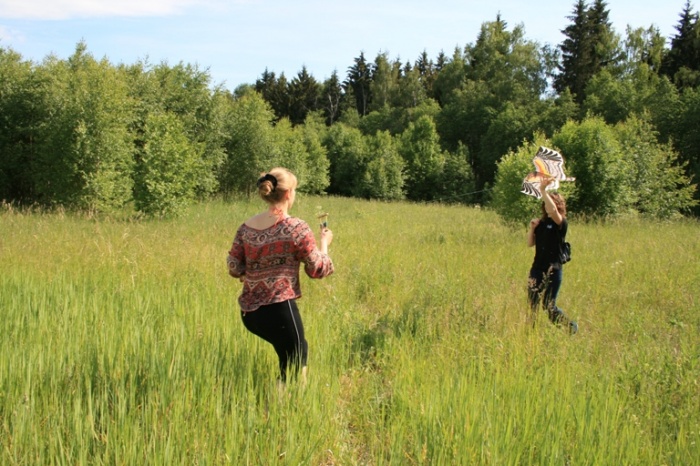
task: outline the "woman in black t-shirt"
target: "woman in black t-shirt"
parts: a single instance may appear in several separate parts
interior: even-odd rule
[[[552,323],[566,326],[571,334],[577,333],[578,329],[577,323],[567,317],[561,309],[557,307],[556,301],[563,278],[563,266],[561,258],[561,248],[567,232],[568,224],[566,217],[566,204],[564,198],[557,193],[549,193],[546,189],[554,178],[546,178],[541,182],[540,189],[542,193],[542,217],[531,221],[527,236],[528,247],[535,246],[535,257],[529,274],[528,287],[528,300],[534,315],[541,301]]]

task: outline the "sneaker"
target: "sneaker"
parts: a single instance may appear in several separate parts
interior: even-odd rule
[[[576,334],[578,331],[578,326],[576,322],[574,321],[570,321],[569,326],[569,333],[572,335]]]

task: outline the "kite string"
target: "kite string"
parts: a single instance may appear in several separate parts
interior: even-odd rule
[[[443,197],[433,199],[432,202],[438,202],[450,200],[459,199],[476,194],[490,191],[494,188],[490,187],[492,188],[488,188],[463,194]]]

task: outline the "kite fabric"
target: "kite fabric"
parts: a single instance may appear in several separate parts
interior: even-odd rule
[[[533,163],[535,167],[535,171],[531,172],[524,178],[521,192],[527,195],[533,196],[538,199],[542,197],[540,186],[541,181],[545,178],[551,177],[555,180],[548,186],[548,190],[555,190],[559,188],[559,181],[574,181],[575,178],[566,176],[564,172],[564,159],[560,153],[551,149],[541,146],[533,159]]]

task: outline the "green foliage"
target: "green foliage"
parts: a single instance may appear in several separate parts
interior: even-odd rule
[[[537,126],[537,111],[543,107],[539,102],[546,88],[546,77],[549,72],[550,54],[547,49],[525,39],[522,27],[518,25],[510,32],[505,22],[499,17],[494,21],[483,24],[475,44],[468,46],[465,51],[465,79],[458,88],[452,90],[436,121],[443,146],[453,152],[462,144],[468,149],[478,188],[482,188],[493,181],[497,161],[509,150],[518,146]],[[436,86],[441,85],[437,79]]]
[[[405,130],[408,125],[409,115],[408,111],[401,107],[393,107],[386,105],[378,110],[373,110],[359,121],[359,127],[365,135],[373,135],[378,132],[387,131],[393,135],[400,134]]]
[[[516,151],[512,151],[499,162],[490,205],[507,224],[525,224],[530,218],[539,216],[539,202],[519,192],[526,174],[533,170],[532,159],[539,146],[551,147],[561,151],[566,159],[566,175],[576,177],[575,183],[561,182],[560,189],[567,201],[567,211],[571,215],[607,217],[636,212],[653,218],[671,218],[684,212],[697,203],[692,199],[697,187],[691,184],[670,144],[662,144],[657,141],[656,134],[649,122],[638,118],[632,118],[613,127],[605,124],[600,118],[589,118],[580,124],[569,123],[549,141],[543,134],[535,134],[535,142],[526,142]]]
[[[670,144],[658,144],[652,125],[645,121],[637,118],[632,118],[615,127],[621,145],[624,149],[624,155],[630,168],[630,183],[635,188],[631,191],[634,198],[632,205],[637,212],[658,218],[669,218],[687,210],[698,202],[693,200],[693,196],[696,191],[696,185],[691,185],[682,166],[678,165],[678,155]]]
[[[614,32],[610,23],[608,5],[604,0],[594,0],[590,6],[583,0],[578,0],[569,18],[573,22],[564,29],[565,39],[560,46],[562,54],[560,72],[555,78],[555,89],[561,93],[567,88],[574,97],[577,103],[582,103],[586,97],[586,88],[591,78],[603,69],[607,68],[612,69],[618,66],[622,57],[622,53],[619,46],[619,38]]]
[[[620,143],[614,130],[598,117],[588,117],[580,123],[572,122],[565,124],[560,131],[552,137],[552,144],[561,151],[566,161],[567,174],[576,178],[574,193],[567,200],[567,210],[572,214],[604,216],[626,213],[632,206],[632,185],[630,161],[624,157],[624,150]]]
[[[396,62],[390,62],[386,52],[378,54],[372,68],[372,77],[369,90],[372,98],[369,108],[369,112],[381,110],[386,107],[393,107],[393,101],[394,97],[397,93],[399,78],[401,72],[400,65]]]
[[[134,198],[136,210],[147,215],[166,217],[180,214],[185,206],[194,199],[200,178],[208,168],[202,164],[201,147],[193,146],[187,137],[181,120],[171,113],[150,113],[147,118],[144,129],[145,144],[136,165],[134,173]]]
[[[497,163],[503,155],[513,150],[531,135],[533,125],[531,120],[535,116],[530,112],[537,109],[518,106],[511,103],[507,103],[489,124],[488,129],[481,139],[481,145],[478,155],[478,162],[483,178],[483,183],[492,183],[495,175]]]
[[[664,56],[665,48],[665,38],[662,36],[657,28],[652,26],[646,29],[640,28],[634,28],[627,26],[627,34],[624,43],[624,73],[629,73],[641,66],[646,66],[657,72],[660,70]]]
[[[481,147],[481,137],[487,132],[490,121],[497,112],[494,98],[489,91],[487,83],[481,82],[469,81],[459,89],[453,91],[449,103],[444,105],[436,120],[436,124],[443,146],[448,150],[455,150],[460,143],[468,147],[472,156],[478,153],[477,149]]]
[[[489,205],[501,218],[506,223],[512,225],[527,225],[529,220],[540,216],[540,201],[533,197],[526,195],[521,192],[524,177],[534,169],[532,160],[540,146],[551,147],[549,142],[540,133],[533,142],[527,142],[514,151],[509,151],[498,163],[497,171],[491,194]]]
[[[538,126],[549,138],[564,125],[567,121],[576,119],[579,113],[579,108],[568,88],[560,95],[552,99],[548,99],[542,102],[538,114]]]
[[[311,123],[304,126],[293,127],[287,118],[283,118],[277,122],[273,130],[275,152],[276,156],[273,163],[278,166],[282,166],[289,169],[297,176],[300,192],[320,194],[328,187],[328,178],[329,162],[326,154],[326,150],[321,143],[321,137],[318,123],[315,128]]]
[[[674,143],[674,146],[678,148],[680,161],[686,164],[687,169],[687,173],[693,183],[700,183],[700,125],[697,124],[700,120],[700,90],[698,89],[684,91],[677,105],[675,114],[669,116],[668,120],[670,129],[671,137]],[[700,192],[696,191],[695,196],[695,200],[700,200]]]
[[[590,114],[594,114],[602,116],[607,123],[614,124],[624,120],[635,111],[635,105],[639,100],[638,95],[640,91],[640,84],[648,84],[646,83],[640,83],[639,80],[628,80],[622,81],[615,77],[609,72],[604,70],[592,78],[587,86],[586,96],[583,106],[583,110]]]
[[[434,121],[441,110],[438,102],[431,98],[428,98],[420,103],[418,106],[409,109],[408,112],[409,118],[408,116],[409,121],[416,121],[424,116],[428,117]]]
[[[218,190],[217,171],[224,161],[225,155],[223,146],[225,137],[224,130],[226,111],[226,97],[220,88],[210,89],[210,76],[196,66],[181,64],[172,66],[162,63],[151,69],[147,69],[145,78],[148,82],[148,87],[137,97],[147,111],[166,112],[175,115],[180,121],[190,144],[203,147],[200,152],[202,164],[206,169],[201,172],[196,189],[198,196],[206,197]]]
[[[571,122],[566,125],[553,138],[553,142],[567,158],[568,171],[576,178],[576,189],[570,203],[570,210],[588,215],[606,216],[637,212],[657,217],[668,217],[687,210],[693,204],[692,199],[695,188],[685,174],[671,145],[659,143],[653,128],[648,122],[638,118],[631,118],[613,127],[605,124],[599,117],[588,118],[579,124]]]
[[[292,80],[289,84],[286,94],[290,102],[289,111],[289,119],[293,125],[298,125],[303,124],[309,113],[315,111],[319,106],[319,101],[321,97],[321,87],[312,75],[311,76],[305,66]]]
[[[330,161],[331,185],[330,193],[358,197],[387,200],[402,198],[404,182],[403,175],[404,160],[399,156],[396,143],[391,135],[387,132],[378,132],[374,135],[368,136],[363,135],[360,130],[339,123],[330,128],[325,137],[324,145],[328,150],[328,157]]]
[[[36,167],[31,164],[33,150],[32,143],[34,134],[44,118],[42,114],[46,109],[42,84],[33,79],[33,71],[31,63],[22,60],[19,54],[11,50],[0,47],[0,199],[5,200],[25,201],[33,199],[33,171]]]
[[[456,47],[453,53],[452,59],[447,62],[438,74],[433,85],[433,93],[436,99],[443,108],[451,102],[455,92],[462,86],[466,79],[466,65],[463,53],[460,49]]]
[[[664,55],[661,71],[667,76],[680,88],[697,88],[700,84],[700,22],[698,13],[691,10],[691,2],[687,0],[676,28],[677,33],[671,39],[671,49]]]
[[[426,116],[433,120],[439,115],[441,111],[437,102],[432,99],[425,99],[417,106],[408,108],[400,106],[390,106],[386,105],[380,109],[371,112],[360,120],[358,124],[364,135],[373,135],[380,131],[386,131],[395,136],[403,133],[411,122],[415,122],[423,116]]]
[[[399,151],[405,163],[406,186],[405,190],[407,198],[413,200],[432,200],[450,203],[467,203],[474,200],[475,184],[474,174],[469,163],[469,153],[466,146],[460,145],[452,152],[442,150],[438,133],[434,121],[427,115],[421,115],[415,122],[411,122],[405,132],[399,136]]]
[[[330,78],[324,82],[321,91],[320,103],[321,102],[320,108],[325,116],[326,124],[330,126],[338,120],[342,112],[343,104],[347,105],[345,101],[346,94],[343,93],[343,89],[337,74],[337,71],[334,70]]]
[[[468,150],[465,146],[461,146],[454,152],[445,152],[445,159],[444,172],[441,178],[441,187],[442,191],[440,200],[447,203],[473,204],[477,202],[478,196],[474,174],[469,163],[469,155]]]
[[[361,117],[369,113],[370,109],[372,76],[373,72],[373,64],[366,61],[363,51],[359,56],[354,59],[354,64],[348,68],[347,78],[343,87],[352,89],[355,100],[355,109]]]
[[[47,60],[37,73],[46,84],[46,97],[44,101],[48,111],[36,132],[36,153],[33,164],[36,169],[33,177],[35,198],[43,203],[61,205],[94,211],[108,211],[118,209],[130,200],[132,184],[129,174],[133,163],[132,158],[131,134],[129,130],[132,114],[131,102],[125,82],[120,73],[105,60],[99,62],[86,52],[85,44],[79,44],[74,54],[66,61]]]
[[[658,133],[659,142],[672,142],[677,136],[678,125],[683,106],[680,95],[676,87],[667,78],[663,77],[659,82],[653,93],[649,97],[645,110],[648,114]],[[682,154],[687,153],[685,149],[680,145],[674,144],[675,148]]]
[[[274,72],[270,72],[266,69],[261,78],[256,81],[254,88],[263,98],[268,104],[275,115],[275,119],[280,119],[284,117],[289,117],[290,111],[289,85],[283,72],[278,79]]]
[[[231,102],[226,120],[226,128],[227,140],[225,144],[227,158],[223,165],[220,175],[220,182],[221,188],[225,193],[240,192],[250,193],[252,188],[260,173],[280,164],[276,163],[276,149],[272,124],[274,117],[272,110],[259,94],[251,91]]]
[[[640,65],[630,73],[622,77],[617,77],[605,69],[591,79],[586,90],[587,97],[582,106],[583,112],[602,116],[607,123],[614,124],[625,120],[633,115],[642,115],[649,113],[651,117],[661,118],[663,115],[655,115],[657,109],[666,108],[669,101],[673,99],[677,92],[668,82],[665,77],[661,77],[645,65]]]
[[[427,100],[428,96],[424,83],[424,77],[418,68],[413,68],[403,72],[398,82],[398,88],[394,94],[392,101],[393,106],[407,109],[411,109],[419,106]]]
[[[321,85],[305,67],[291,80],[266,70],[254,85],[241,85],[232,93],[212,84],[208,73],[188,63],[151,65],[146,61],[117,66],[93,59],[82,42],[68,61],[49,56],[40,64],[25,62],[13,51],[0,47],[0,198],[15,202],[82,209],[94,212],[115,211],[131,204],[136,165],[143,161],[146,147],[161,144],[147,139],[146,123],[161,114],[174,115],[187,144],[199,157],[194,195],[201,200],[216,194],[249,193],[260,173],[275,165],[287,165],[299,175],[301,192],[385,199],[479,203],[487,202],[500,159],[540,133],[555,143],[559,138],[572,171],[581,171],[570,205],[586,215],[616,215],[629,211],[664,217],[688,209],[687,192],[700,175],[697,135],[697,48],[700,26],[690,4],[686,4],[669,51],[657,28],[628,28],[624,42],[612,31],[606,1],[576,2],[560,51],[527,39],[522,24],[510,29],[499,13],[494,21],[484,22],[474,42],[455,47],[450,58],[441,51],[434,63],[424,50],[415,62],[392,59],[383,51],[370,63],[362,52],[347,70],[344,81],[335,73]],[[663,163],[662,151],[686,170],[684,176],[675,168],[655,187],[639,181],[638,175]],[[674,179],[679,196],[662,204],[652,200],[660,189],[670,190]],[[658,143],[642,138],[635,119],[644,119]],[[628,143],[641,154],[637,159],[627,158]],[[626,130],[613,131],[612,124],[628,125]]]
[[[337,121],[347,126],[354,128],[359,128],[361,123],[361,119],[359,114],[354,107],[349,107],[343,111],[339,120]],[[347,93],[351,94],[351,91]]]
[[[300,187],[300,191],[304,191],[305,180],[307,179],[308,155],[303,137],[302,131],[292,125],[289,119],[281,118],[272,129],[274,150],[273,155],[273,166],[282,166],[292,171],[297,177]],[[265,168],[263,172],[270,168]]]
[[[329,175],[330,165],[326,149],[322,143],[326,128],[323,122],[322,116],[314,114],[309,114],[303,126],[300,130],[307,155],[306,176],[300,189],[309,194],[324,194],[330,183]]]
[[[367,158],[367,149],[365,140],[360,130],[338,122],[330,128],[322,144],[327,148],[330,165],[330,184],[329,193],[345,196],[352,196],[360,190],[359,186],[364,177]]]
[[[501,102],[514,102],[523,103],[537,100],[546,90],[546,74],[552,70],[546,68],[550,62],[547,58],[547,51],[536,43],[525,38],[523,26],[518,24],[510,32],[507,28],[507,23],[501,19],[499,14],[496,21],[483,23],[475,43],[466,47],[465,54],[467,65],[467,79],[486,83],[497,100]]]
[[[367,164],[366,170],[359,188],[358,196],[370,199],[389,200],[398,200],[403,198],[403,187],[404,183],[403,174],[404,162],[398,152],[394,138],[387,132],[378,132],[373,136],[369,136],[367,140],[368,148],[371,158]]]
[[[442,186],[442,178],[445,168],[445,155],[440,146],[439,137],[434,123],[429,117],[423,116],[414,123],[409,124],[408,129],[401,135],[399,151],[406,165],[406,187],[407,197],[412,200],[431,200],[440,199],[444,193]]]

